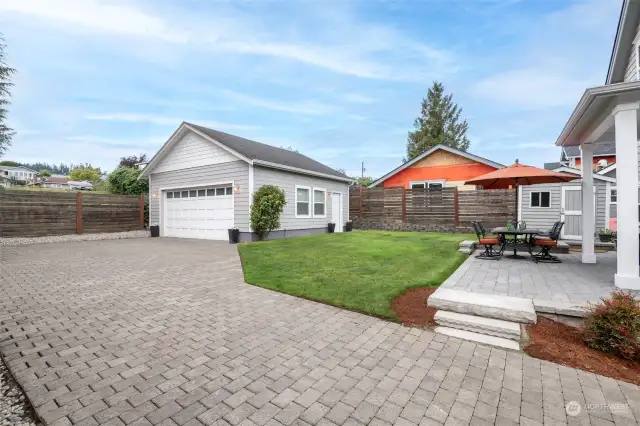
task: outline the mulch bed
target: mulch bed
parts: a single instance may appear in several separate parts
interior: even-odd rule
[[[621,359],[615,356],[590,348],[583,342],[581,332],[578,328],[565,325],[544,317],[538,317],[538,324],[527,326],[527,331],[531,342],[524,348],[525,352],[534,357],[581,369],[605,376],[640,385],[640,363]]]
[[[431,294],[437,290],[437,287],[421,287],[407,290],[393,301],[392,305],[392,309],[399,321],[405,326],[422,327],[435,327],[436,324],[433,318],[436,312],[436,308],[427,307],[426,300]]]

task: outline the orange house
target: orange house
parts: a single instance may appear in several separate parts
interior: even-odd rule
[[[445,145],[437,145],[410,161],[393,170],[381,178],[372,183],[369,187],[397,187],[401,186],[407,189],[418,188],[430,188],[457,187],[461,190],[476,190],[476,185],[465,185],[464,182],[470,179],[504,167],[503,165],[475,155],[455,149]]]

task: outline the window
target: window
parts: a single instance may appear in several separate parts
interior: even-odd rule
[[[410,185],[411,189],[422,189],[426,188],[431,189],[439,189],[443,188],[444,184],[444,181],[413,181],[415,182],[410,182]]]
[[[182,191],[182,198],[188,198],[189,194],[189,192],[187,191]]]
[[[173,192],[168,192],[166,195],[168,199],[172,199],[173,197]]]
[[[174,198],[182,198],[180,197],[181,193],[179,192],[174,192]]]
[[[198,190],[198,197],[204,197],[206,195],[206,191],[204,189],[202,190]]]
[[[197,191],[195,190],[191,190],[189,196],[192,197],[196,197],[197,195]]]
[[[314,188],[314,196],[313,200],[314,208],[313,213],[314,217],[325,217],[326,193],[325,189],[318,188]]]
[[[550,192],[531,192],[530,207],[539,207],[546,208],[550,207]]]
[[[225,195],[225,188],[216,188],[216,196],[221,196]]]
[[[611,190],[610,198],[610,202],[613,203],[617,203],[617,189],[613,188]]]
[[[215,189],[207,189],[207,196],[215,196]]]
[[[232,187],[227,187],[226,190],[226,195],[232,195]]]
[[[295,217],[311,217],[310,212],[310,187],[300,186],[296,186],[295,189],[296,190],[295,197]]]

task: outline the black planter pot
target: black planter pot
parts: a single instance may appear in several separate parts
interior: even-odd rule
[[[150,229],[151,237],[159,237],[159,225],[153,225],[149,227],[151,228]]]
[[[599,237],[600,241],[603,242],[610,242],[612,237],[611,235],[600,234]]]
[[[235,228],[230,228],[232,229],[228,229],[229,241],[230,244],[234,244],[238,243],[239,239],[239,229]]]
[[[351,232],[353,228],[353,224],[352,221],[348,221],[346,222],[345,231],[347,232]]]
[[[335,229],[335,223],[328,223],[328,232],[330,233],[334,233]]]

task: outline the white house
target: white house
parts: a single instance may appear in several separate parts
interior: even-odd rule
[[[638,202],[639,198],[638,126],[640,103],[640,0],[624,0],[611,57],[605,85],[587,89],[578,103],[556,141],[556,146],[567,147],[575,146],[580,148],[581,164],[593,164],[593,153],[598,144],[614,142],[616,155],[617,227],[617,270],[614,281],[618,288],[640,290],[640,272],[639,263],[640,251]],[[591,167],[582,167],[582,259],[582,263],[597,263],[597,258],[594,252],[595,216],[594,174]]]
[[[21,166],[4,166],[0,165],[0,175],[8,179],[13,179],[26,182],[34,180],[37,174],[37,171]]]

